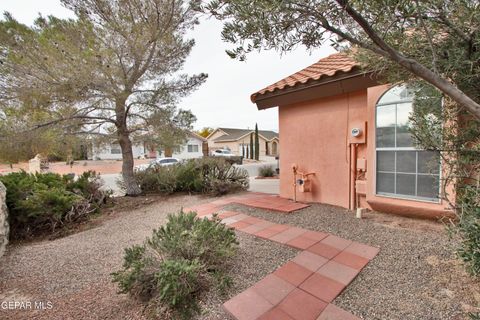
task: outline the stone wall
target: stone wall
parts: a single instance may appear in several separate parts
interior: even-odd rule
[[[0,257],[4,254],[8,241],[9,232],[8,217],[8,213],[6,205],[6,189],[4,185],[0,182]]]

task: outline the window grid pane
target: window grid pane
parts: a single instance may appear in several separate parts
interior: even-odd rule
[[[381,156],[394,162],[392,170],[380,170],[379,165],[387,168],[387,164],[381,164],[377,163],[377,192],[379,193],[403,196],[433,199],[438,199],[439,183],[432,184],[428,181],[433,180],[439,182],[439,174],[420,173],[418,169],[425,165],[421,163],[419,155],[422,151],[412,150],[413,157],[409,155],[414,160],[413,165],[415,169],[410,172],[405,172],[398,169],[405,165],[402,163],[406,151],[393,151],[395,150],[383,151],[377,151],[377,160],[378,158],[379,152],[383,152]],[[387,157],[386,153],[393,153]],[[419,184],[421,184],[421,192],[420,189]],[[391,183],[391,187],[387,186]]]
[[[408,116],[413,110],[411,96],[393,101],[380,101],[376,110],[376,159],[377,193],[432,200],[439,198],[440,188],[440,159],[438,153],[429,151],[418,150],[413,145],[412,140],[408,133]]]

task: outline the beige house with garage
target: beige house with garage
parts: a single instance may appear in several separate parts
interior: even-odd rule
[[[216,128],[207,138],[209,153],[219,149],[225,149],[229,150],[235,155],[240,156],[249,154],[250,146],[250,136],[255,134],[255,130],[232,128]],[[274,157],[278,155],[280,150],[279,137],[278,132],[263,130],[259,130],[259,146],[260,148],[259,153],[260,157],[270,156]]]

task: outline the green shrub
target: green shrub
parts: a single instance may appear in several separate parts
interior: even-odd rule
[[[259,176],[262,177],[273,177],[275,173],[274,169],[272,166],[268,165],[264,165],[259,168]]]
[[[468,314],[470,319],[473,320],[480,320],[480,313],[470,313]]]
[[[155,166],[142,171],[135,172],[135,177],[137,182],[141,188],[142,192],[169,194],[173,193],[177,191],[177,177],[176,166],[167,166],[163,167],[159,166]]]
[[[233,166],[223,158],[213,158],[193,159],[171,166],[157,166],[151,167],[143,171],[139,171],[135,173],[136,180],[144,192],[148,192],[168,194],[176,192],[189,192],[202,193],[214,195],[221,195],[242,190],[247,190],[249,185],[248,174],[246,170]]]
[[[231,285],[231,279],[228,274],[231,259],[236,253],[238,245],[234,232],[228,228],[216,217],[211,220],[198,218],[195,213],[180,213],[176,215],[169,215],[167,223],[158,230],[154,230],[152,236],[145,241],[143,245],[137,245],[125,250],[123,269],[113,273],[113,281],[117,283],[121,293],[126,293],[147,303],[159,318],[165,318],[167,314],[176,318],[190,319],[194,313],[198,311],[197,296],[203,292],[212,288],[219,290],[223,290]]]
[[[202,177],[200,173],[199,162],[198,160],[189,160],[175,166],[174,167],[176,171],[176,191],[197,192],[202,192],[203,181]]]
[[[202,169],[203,185],[203,193],[209,194],[217,196],[248,189],[249,185],[249,177],[248,172],[244,169],[233,166],[224,159],[213,158],[208,158],[198,162]]]
[[[468,269],[473,276],[480,276],[480,187],[470,185],[466,185],[459,189],[458,196],[461,201],[459,220],[455,230],[459,234],[461,241],[461,245],[458,251],[460,258],[465,262]]]
[[[9,211],[9,221],[11,229],[10,237],[14,239],[28,238],[46,232],[53,232],[60,227],[76,222],[87,219],[89,215],[97,211],[107,200],[109,193],[101,190],[100,178],[93,171],[82,174],[76,181],[72,176],[49,173],[42,173],[31,174],[21,171],[2,176],[0,178],[7,188],[7,195],[6,200]]]
[[[221,270],[229,259],[233,256],[235,252],[234,248],[237,242],[234,232],[221,223],[220,219],[215,219],[211,220],[198,218],[195,213],[181,213],[177,215],[170,215],[166,224],[154,232],[151,239],[148,240],[149,246],[160,252],[168,254],[168,258],[193,260],[197,259],[210,270]]]

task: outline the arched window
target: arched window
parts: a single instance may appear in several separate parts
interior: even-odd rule
[[[389,89],[379,100],[376,107],[376,194],[404,198],[411,198],[434,201],[438,201],[440,192],[440,158],[437,152],[418,149],[415,145],[409,130],[410,123],[409,117],[414,108],[414,92],[405,86],[401,85]]]

